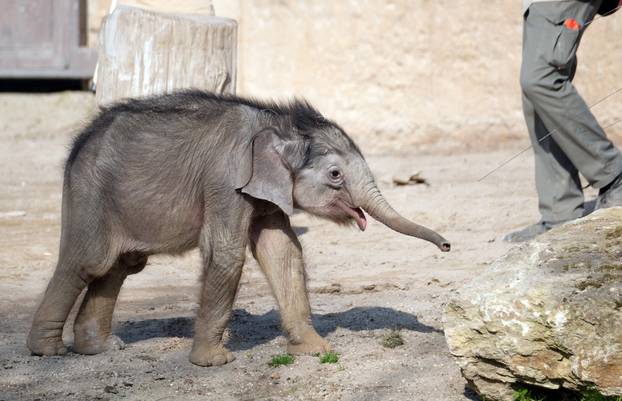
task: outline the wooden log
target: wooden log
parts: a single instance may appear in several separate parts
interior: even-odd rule
[[[104,21],[99,38],[99,59],[96,98],[99,106],[104,106],[124,98],[141,97],[157,94],[170,93],[176,89],[195,88],[207,90],[217,93],[235,93],[236,66],[237,25],[234,20],[206,15],[160,13],[120,4]]]
[[[181,1],[161,0],[87,0],[88,24],[88,45],[91,47],[97,47],[98,43],[98,35],[100,31],[103,20],[109,14],[119,5],[126,5],[145,9],[156,12],[178,14],[192,14],[215,15],[214,5],[212,0],[185,0]]]
[[[126,5],[163,13],[184,14],[192,14],[215,15],[213,1],[209,0],[187,0],[181,1],[159,0],[116,0],[118,5]]]

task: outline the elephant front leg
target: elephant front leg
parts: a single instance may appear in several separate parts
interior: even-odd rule
[[[234,360],[234,355],[223,345],[223,334],[230,319],[233,305],[241,274],[245,256],[245,245],[233,247],[229,244],[239,242],[231,239],[218,241],[221,245],[213,244],[209,247],[202,247],[202,251],[204,263],[204,270],[200,306],[196,319],[194,339],[190,360],[194,364],[201,366],[216,366],[225,364]]]
[[[310,354],[329,351],[331,346],[313,328],[311,320],[311,313],[306,286],[304,265],[301,246],[290,225],[289,218],[281,212],[258,218],[254,221],[252,228],[252,250],[270,284],[279,306],[283,327],[288,337],[287,352],[294,354]]]

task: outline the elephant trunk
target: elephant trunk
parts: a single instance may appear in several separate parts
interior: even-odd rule
[[[361,196],[359,196],[358,202],[359,206],[375,219],[393,230],[403,234],[419,238],[430,242],[436,245],[442,251],[447,253],[450,249],[450,243],[440,235],[432,230],[417,224],[405,218],[395,211],[386,200],[373,181],[367,186],[368,190]]]

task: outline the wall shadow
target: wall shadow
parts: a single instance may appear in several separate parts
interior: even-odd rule
[[[313,324],[320,335],[325,336],[340,328],[356,331],[362,331],[382,329],[397,329],[415,331],[425,333],[442,333],[442,330],[421,323],[415,315],[390,308],[382,307],[356,307],[343,312],[313,315]],[[269,342],[282,334],[279,313],[273,309],[266,313],[254,315],[242,309],[235,309],[233,313],[233,318],[229,325],[230,337],[227,346],[234,351],[247,350],[259,345]],[[129,344],[148,339],[164,337],[181,337],[192,338],[194,317],[177,317],[171,318],[136,320],[132,320],[119,323],[115,332],[125,343]]]

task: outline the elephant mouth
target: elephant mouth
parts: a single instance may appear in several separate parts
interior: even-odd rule
[[[354,208],[349,206],[344,202],[340,200],[335,201],[335,205],[349,216],[355,220],[360,230],[363,231],[367,228],[367,222],[366,217],[362,209],[358,207]]]

